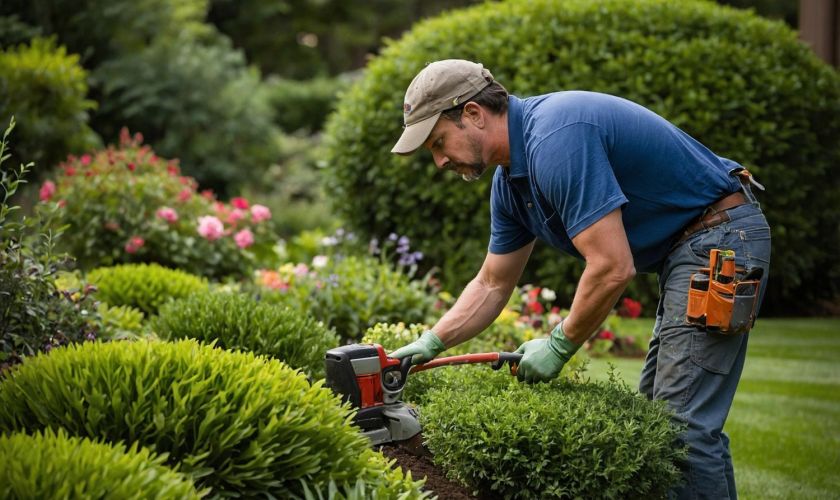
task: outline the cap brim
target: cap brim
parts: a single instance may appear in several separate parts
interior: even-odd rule
[[[400,138],[390,152],[400,154],[410,154],[420,148],[427,139],[442,113],[438,113],[425,119],[405,127],[405,128]]]

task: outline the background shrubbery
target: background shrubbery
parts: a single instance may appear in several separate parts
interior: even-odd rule
[[[427,62],[443,58],[464,58],[483,62],[512,93],[525,96],[566,89],[585,89],[620,95],[652,108],[722,155],[745,164],[769,189],[760,197],[774,231],[773,271],[764,310],[779,312],[836,296],[840,264],[833,249],[840,247],[838,187],[830,172],[840,159],[840,77],[796,40],[796,33],[780,23],[705,2],[544,0],[533,2],[490,3],[421,23],[370,63],[364,78],[347,92],[327,128],[330,194],[340,215],[361,235],[401,232],[420,242],[428,263],[441,266],[448,288],[458,290],[477,270],[488,240],[489,177],[478,184],[466,184],[436,170],[426,152],[407,159],[390,154],[389,149],[401,132],[400,110],[406,85]],[[540,244],[532,256],[531,280],[556,289],[563,302],[569,303],[581,265]],[[631,292],[652,308],[656,291],[654,279],[638,280]]]
[[[339,340],[333,331],[299,310],[259,302],[249,295],[235,293],[218,293],[207,292],[185,297],[163,306],[158,317],[152,323],[152,328],[161,338],[168,339],[194,338],[206,343],[213,343],[222,349],[241,350],[274,357],[292,367],[301,369],[314,379],[324,378],[324,353],[339,344]]]

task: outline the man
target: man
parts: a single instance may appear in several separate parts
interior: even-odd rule
[[[649,398],[667,400],[678,421],[686,425],[684,439],[690,451],[684,469],[684,484],[672,493],[679,498],[736,498],[736,491],[728,438],[722,431],[743,367],[748,335],[722,335],[685,321],[690,275],[708,264],[710,249],[734,250],[740,271],[761,267],[766,282],[770,252],[770,230],[749,185],[756,182],[736,162],[720,157],[652,111],[624,99],[599,93],[568,91],[520,99],[509,94],[482,65],[462,60],[443,60],[429,65],[414,78],[406,93],[404,108],[405,130],[391,152],[408,155],[423,146],[430,151],[438,168],[454,171],[466,180],[477,180],[489,165],[497,165],[491,190],[491,233],[488,253],[479,272],[440,321],[416,341],[392,353],[395,358],[412,357],[414,363],[428,361],[450,347],[470,339],[491,324],[504,307],[522,273],[537,238],[557,249],[586,260],[569,314],[546,339],[529,340],[517,349],[523,356],[517,373],[521,381],[536,382],[556,378],[565,364],[602,323],[637,272],[658,272],[661,293],[653,335],[641,377],[640,391]]]

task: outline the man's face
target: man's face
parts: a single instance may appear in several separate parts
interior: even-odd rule
[[[471,182],[477,180],[487,169],[487,165],[483,158],[483,148],[480,138],[468,124],[454,122],[446,118],[441,117],[433,129],[424,145],[432,154],[438,168],[452,171],[459,175],[466,181]]]

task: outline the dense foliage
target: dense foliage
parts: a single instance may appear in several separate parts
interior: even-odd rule
[[[112,306],[126,306],[138,309],[148,315],[154,315],[169,300],[189,297],[196,293],[207,290],[209,285],[206,280],[182,271],[162,267],[156,264],[128,264],[112,267],[98,268],[88,273],[87,280],[97,288],[97,298]]]
[[[13,115],[16,119],[18,126],[11,165],[16,165],[24,160],[33,162],[42,170],[52,167],[69,152],[80,152],[97,144],[99,140],[95,133],[88,127],[88,114],[95,104],[87,98],[87,73],[79,64],[79,56],[68,52],[63,46],[59,46],[51,39],[34,38],[29,44],[6,48],[0,46],[0,123],[7,124]]]
[[[31,436],[23,434],[0,435],[0,498],[122,498],[126,499],[161,498],[198,499],[202,496],[194,487],[190,477],[176,472],[164,465],[164,458],[134,444],[127,448],[124,444],[110,445],[70,436],[60,429],[56,432],[49,430]]]
[[[262,85],[258,71],[248,68],[243,55],[232,49],[226,38],[218,37],[200,44],[184,36],[172,40],[161,41],[145,49],[102,64],[95,72],[102,94],[100,107],[94,119],[98,130],[107,138],[114,138],[122,125],[142,132],[161,154],[180,157],[185,172],[198,180],[201,185],[228,195],[246,181],[254,181],[273,162],[278,159],[278,130],[273,124],[273,111],[269,103],[268,89]]]
[[[761,198],[774,232],[774,259],[766,309],[779,311],[786,307],[836,295],[840,265],[833,250],[840,247],[838,187],[830,172],[840,159],[840,75],[818,60],[787,26],[744,12],[698,1],[672,2],[661,0],[544,0],[489,3],[416,24],[412,31],[371,61],[364,77],[345,94],[327,127],[330,197],[342,217],[362,236],[401,231],[420,243],[428,263],[440,266],[448,289],[457,290],[476,272],[488,240],[489,177],[476,184],[464,184],[435,169],[427,152],[405,159],[388,152],[401,133],[402,99],[408,83],[427,62],[452,56],[482,62],[512,92],[522,97],[566,89],[585,89],[623,96],[648,107],[675,123],[718,153],[748,166],[769,189]],[[532,258],[531,279],[557,290],[562,302],[570,302],[580,266],[539,245]],[[647,289],[632,292],[652,310],[656,293],[654,281],[636,280]],[[828,239],[815,246],[814,238]]]
[[[304,490],[326,492],[330,486],[353,490],[359,479],[394,496],[417,490],[418,485],[375,458],[366,441],[349,423],[349,407],[339,405],[338,398],[318,383],[310,386],[304,375],[276,361],[241,352],[230,352],[190,340],[175,342],[125,342],[81,344],[30,359],[0,381],[0,432],[28,431],[63,428],[69,435],[144,446],[156,453],[167,453],[167,463],[192,476],[199,487],[210,487],[212,496],[272,496],[280,499],[303,495]]]
[[[273,249],[276,240],[270,221],[270,210],[241,198],[232,199],[230,204],[217,202],[211,191],[197,192],[195,179],[181,175],[178,161],[159,158],[149,146],[142,145],[142,135],[132,137],[124,128],[120,145],[69,159],[60,165],[56,180],[45,182],[40,191],[42,204],[59,206],[56,224],[69,227],[61,244],[84,269],[123,263],[152,262],[209,277],[247,274],[254,266],[274,263],[277,259]]]
[[[48,351],[54,347],[95,338],[100,328],[95,310],[95,305],[88,293],[72,294],[58,289],[55,280],[57,272],[67,264],[67,257],[55,251],[55,240],[60,234],[60,230],[53,232],[48,228],[55,211],[41,210],[33,217],[17,218],[19,207],[10,205],[10,200],[24,181],[31,164],[14,169],[0,168],[0,188],[3,192],[0,202],[0,370],[42,350]],[[0,141],[0,167],[10,159],[7,151],[8,137],[14,126],[13,120]]]
[[[471,378],[463,377],[457,385],[432,390],[427,396],[421,415],[426,443],[438,462],[454,478],[495,498],[660,498],[681,477],[676,466],[682,452],[673,446],[679,430],[671,424],[668,412],[662,402],[651,402],[617,382],[584,384],[558,380],[549,384],[525,385],[506,374],[474,371]]]
[[[305,264],[285,265],[276,271],[266,270],[260,272],[257,281],[263,291],[260,297],[268,303],[288,305],[294,309],[307,312],[335,329],[342,339],[359,339],[366,329],[380,322],[425,322],[432,311],[434,298],[429,294],[425,280],[412,279],[410,273],[373,257],[350,256],[335,258],[319,256],[311,268]]]
[[[193,294],[163,306],[158,317],[152,323],[153,330],[161,337],[167,339],[194,338],[206,343],[215,342],[216,346],[227,349],[242,350],[273,357],[294,368],[300,368],[312,378],[322,378],[324,369],[324,353],[339,344],[338,337],[322,323],[311,318],[302,311],[259,302],[249,295],[236,293],[209,293]]]
[[[266,81],[270,96],[270,102],[275,112],[275,122],[286,132],[301,132],[312,133],[320,131],[328,115],[335,107],[339,93],[349,85],[349,77],[329,78],[322,77],[303,81],[298,81],[275,77]]]

